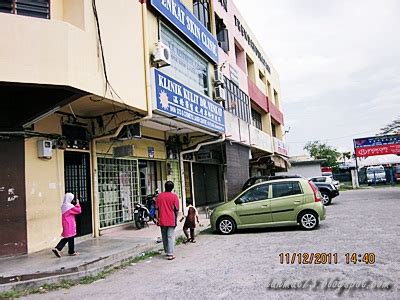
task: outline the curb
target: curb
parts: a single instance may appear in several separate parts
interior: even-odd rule
[[[142,244],[120,253],[115,254],[111,256],[100,257],[88,263],[86,263],[74,268],[79,271],[73,271],[63,274],[56,274],[45,277],[36,278],[24,281],[19,281],[0,285],[0,292],[19,291],[34,288],[38,288],[43,285],[48,284],[53,284],[58,283],[64,280],[70,280],[75,281],[88,276],[95,276],[103,271],[105,271],[122,265],[129,260],[140,257],[144,253],[154,251],[158,251],[162,249],[158,243],[151,242],[151,243]],[[184,237],[183,230],[180,230],[175,232],[175,240]],[[195,234],[197,235],[201,232],[208,229],[209,225],[204,227],[196,228]],[[42,274],[38,273],[39,277]]]

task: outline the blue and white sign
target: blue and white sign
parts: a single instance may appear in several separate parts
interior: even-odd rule
[[[150,4],[181,31],[184,34],[200,48],[214,63],[218,64],[218,43],[216,39],[200,21],[178,0],[151,0]]]
[[[192,124],[203,127],[212,131],[225,132],[224,111],[223,106],[200,94],[182,84],[156,69],[154,69],[154,85],[155,107],[157,111],[173,116]]]

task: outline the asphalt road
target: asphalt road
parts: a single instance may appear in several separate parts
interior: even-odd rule
[[[327,219],[321,223],[319,229],[309,232],[297,228],[265,229],[239,232],[230,236],[217,235],[206,232],[200,235],[196,244],[178,245],[176,253],[177,259],[168,262],[161,256],[133,265],[104,279],[88,285],[80,285],[67,290],[62,290],[40,295],[31,295],[30,299],[169,299],[250,299],[335,298],[400,299],[400,188],[389,188],[382,188],[343,192],[327,209]],[[290,253],[290,261],[293,253],[331,253],[332,264],[298,264],[297,256],[294,264],[280,264],[279,253]],[[374,253],[376,262],[370,265],[362,262],[346,264],[345,253]],[[336,252],[337,264],[333,262]]]

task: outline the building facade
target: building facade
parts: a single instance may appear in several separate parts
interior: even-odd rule
[[[0,256],[26,254],[53,246],[61,233],[60,204],[65,192],[72,192],[80,199],[83,213],[77,218],[78,235],[98,236],[102,230],[132,222],[134,203],[157,190],[162,191],[165,180],[172,180],[184,207],[187,199],[199,206],[225,201],[236,192],[249,174],[272,172],[286,165],[279,160],[286,150],[283,140],[283,116],[281,112],[279,81],[277,74],[252,35],[231,1],[167,0],[121,0],[107,1],[85,0],[47,0],[26,3],[20,0],[0,1],[0,32],[7,43],[0,49],[0,161],[3,167],[0,172]],[[227,30],[221,30],[221,19],[227,25]],[[227,50],[223,38],[229,40]]]
[[[225,147],[226,151],[227,195],[231,197],[240,191],[244,181],[251,175],[269,175],[287,169],[287,162],[288,150],[284,140],[284,122],[281,103],[281,97],[279,77],[272,64],[236,7],[233,1],[214,0],[216,34],[219,46],[220,63],[218,67],[223,72],[226,97],[224,103],[226,118],[226,138]]]

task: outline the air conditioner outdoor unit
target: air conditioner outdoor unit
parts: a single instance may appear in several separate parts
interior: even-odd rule
[[[153,54],[154,58],[153,59],[154,63],[157,63],[159,67],[171,65],[171,55],[169,47],[160,41],[156,43],[156,46]]]
[[[214,82],[216,86],[222,85],[224,84],[224,80],[222,71],[218,68],[216,68],[214,72]]]
[[[222,86],[219,86],[215,87],[215,100],[220,101],[225,101],[226,97],[225,90]]]

